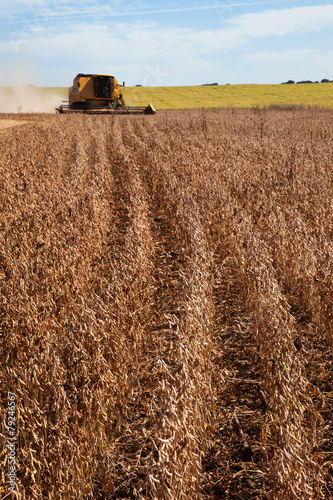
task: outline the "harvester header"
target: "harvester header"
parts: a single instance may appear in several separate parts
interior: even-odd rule
[[[69,101],[55,109],[57,113],[78,113],[101,114],[154,114],[156,109],[150,104],[147,106],[127,106],[117,80],[114,75],[106,74],[87,74],[79,73],[74,79],[73,86],[69,88]]]

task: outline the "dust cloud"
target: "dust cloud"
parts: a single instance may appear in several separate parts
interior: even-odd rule
[[[48,88],[41,88],[30,86],[24,87],[4,87],[0,88],[0,113],[55,113],[55,108],[59,106],[68,96],[66,89]]]

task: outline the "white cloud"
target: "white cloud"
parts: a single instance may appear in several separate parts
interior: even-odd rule
[[[202,55],[216,53],[222,50],[227,50],[239,44],[239,38],[230,30],[201,30],[185,28],[164,27],[154,22],[138,22],[134,23],[98,24],[81,23],[62,31],[47,30],[41,25],[39,31],[30,29],[26,32],[17,32],[12,38],[14,45],[7,41],[0,47],[0,51],[5,52],[12,49],[41,57],[51,54],[55,56],[62,54],[67,58],[72,56],[88,59],[104,59],[111,56],[117,60],[125,58],[128,60],[145,58],[154,59],[186,57],[191,54]]]
[[[257,65],[266,65],[271,64],[272,66],[296,69],[304,74],[300,78],[306,79],[308,74],[308,78],[320,78],[320,72],[324,72],[331,71],[331,62],[333,59],[333,51],[320,51],[308,48],[310,49],[307,49],[279,51],[269,50],[247,54],[242,57],[242,62]]]
[[[311,49],[302,49],[300,50],[274,51],[267,50],[263,51],[249,54],[247,54],[241,59],[245,62],[254,63],[284,63],[295,63],[306,62],[310,64],[315,61],[318,62],[324,62],[326,65],[328,61],[332,60],[333,52],[328,52],[324,53]]]
[[[240,15],[228,21],[228,24],[237,31],[240,37],[255,38],[261,38],[271,36],[281,36],[296,33],[307,33],[320,30],[329,27],[333,27],[333,5],[327,5],[300,7],[281,10],[271,10],[260,13]]]
[[[329,27],[333,27],[333,4],[319,6],[291,8],[235,16],[219,28],[214,30],[168,26],[155,22],[140,21],[132,22],[120,22],[108,17],[100,21],[58,23],[42,22],[30,25],[12,34],[12,39],[0,42],[0,53],[5,57],[12,53],[22,60],[31,61],[42,68],[45,62],[52,61],[53,68],[60,64],[68,71],[97,71],[112,71],[121,78],[128,78],[127,74],[134,75],[137,84],[144,79],[151,85],[164,85],[173,84],[180,79],[196,84],[205,75],[205,81],[211,78],[216,81],[218,74],[227,75],[227,61],[230,51],[241,47],[243,50],[242,61],[256,63],[268,63],[274,60],[282,65],[290,61],[302,60],[306,66],[307,58],[318,61],[320,56],[306,50],[285,52],[269,50],[254,52],[255,48],[249,43],[263,38],[296,34],[303,35]],[[73,15],[72,5],[68,5],[67,15]],[[321,57],[327,64],[327,56],[332,57],[330,52]],[[238,60],[240,67],[238,71],[242,71],[242,62]],[[63,3],[63,9],[67,0],[56,0]],[[54,16],[62,15],[62,12],[54,12]],[[85,3],[88,13],[90,4]],[[107,8],[111,9],[112,1]]]
[[[12,0],[10,4],[6,3],[6,13],[17,12],[20,8],[29,7],[31,12],[37,16],[43,12],[51,12],[54,18],[63,19],[73,16],[81,21],[84,17],[88,16],[95,20],[97,17],[111,17],[115,18],[133,16],[146,16],[154,14],[161,14],[195,12],[210,10],[218,10],[226,8],[238,8],[244,5],[238,1],[223,1],[219,2],[216,0],[214,4],[210,5],[197,5],[186,7],[180,7],[179,4],[175,7],[163,8],[152,8],[148,5],[145,9],[134,9],[121,0],[111,0],[107,5],[88,0],[81,0],[79,4],[71,0]],[[248,7],[273,4],[278,3],[279,0],[256,0],[245,4]],[[0,24],[15,23],[21,23],[17,15],[15,21],[2,21]],[[122,3],[122,10],[118,7]],[[0,4],[5,0],[0,0]],[[66,10],[66,5],[70,5]]]
[[[189,53],[200,55],[222,53],[226,51],[243,45],[254,39],[298,33],[307,33],[320,30],[327,27],[333,27],[333,5],[324,5],[320,6],[292,8],[281,10],[271,10],[264,12],[237,16],[227,22],[227,26],[214,30],[203,30],[191,28],[171,27],[154,22],[117,23],[103,19],[103,23],[97,21],[88,23],[78,22],[71,24],[66,28],[57,26],[50,27],[47,15],[17,31],[11,34],[12,43],[11,48],[18,50],[26,50],[31,53],[45,53],[46,47],[51,55],[63,50],[67,50],[69,54],[74,54],[79,47],[84,47],[84,56],[96,58],[110,53],[110,46],[113,52],[119,50],[123,56],[128,57],[134,52],[142,55],[146,52],[154,57],[163,58],[167,56],[179,56],[179,48],[185,56]],[[3,44],[2,48],[8,51],[8,44]],[[73,11],[69,10],[66,15],[72,15]],[[55,11],[53,16],[59,15]]]
[[[333,51],[320,51],[309,48],[307,49],[291,49],[283,51],[265,50],[247,54],[241,57],[240,61],[243,65],[244,70],[248,75],[251,71],[253,75],[259,74],[262,75],[261,82],[267,83],[272,82],[286,81],[292,79],[296,81],[301,80],[320,80],[323,78],[331,78],[331,66],[330,62],[333,60]]]

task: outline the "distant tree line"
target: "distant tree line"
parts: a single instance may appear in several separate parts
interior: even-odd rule
[[[319,81],[316,81],[314,82],[310,80],[307,80],[295,82],[294,80],[289,80],[286,82],[282,82],[282,84],[303,84],[310,83],[308,84],[315,83],[319,83]],[[324,78],[326,79],[322,79],[320,83],[326,83],[333,82],[333,80],[331,80]]]

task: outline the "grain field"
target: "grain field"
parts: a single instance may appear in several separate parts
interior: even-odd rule
[[[1,498],[60,500],[104,499],[207,500],[300,500],[333,498],[333,369],[332,362],[333,300],[333,113],[329,110],[292,110],[227,109],[223,110],[160,111],[154,116],[0,115],[0,243],[1,475],[0,492]]]

